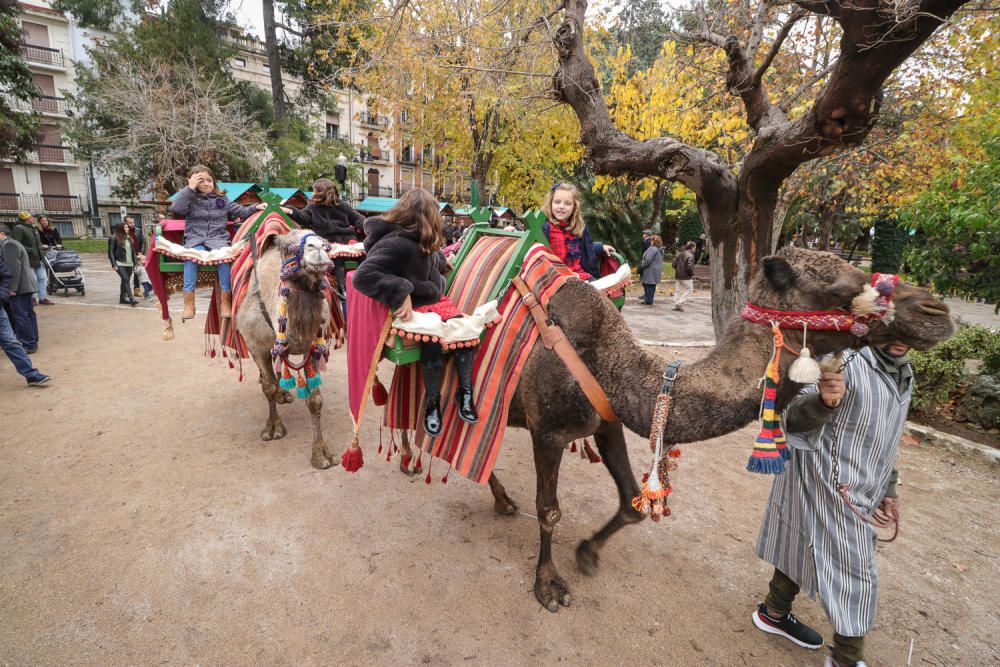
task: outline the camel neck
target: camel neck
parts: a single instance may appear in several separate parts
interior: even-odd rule
[[[665,442],[678,443],[702,440],[737,430],[757,418],[761,395],[758,383],[764,372],[772,350],[772,338],[768,329],[734,318],[714,350],[704,360],[681,366],[674,388],[672,407],[665,434]],[[638,391],[629,392],[636,398],[615,406],[624,424],[631,430],[648,437],[656,398],[662,385],[662,373],[668,362],[643,350],[643,369],[639,374],[633,367],[630,382]]]

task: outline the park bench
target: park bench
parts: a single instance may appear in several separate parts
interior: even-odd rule
[[[712,277],[711,268],[709,265],[695,264],[693,274],[693,279],[695,283],[695,287],[710,288]]]

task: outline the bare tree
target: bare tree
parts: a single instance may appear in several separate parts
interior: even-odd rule
[[[773,251],[780,223],[774,219],[780,186],[801,164],[864,141],[877,120],[886,79],[933,34],[966,0],[797,0],[792,7],[762,0],[738,36],[716,32],[728,23],[711,20],[709,10],[697,6],[692,31],[697,39],[723,50],[727,57],[726,89],[741,99],[748,124],[757,134],[751,150],[744,156],[737,173],[712,152],[665,137],[639,141],[618,130],[612,122],[584,42],[587,0],[565,0],[565,17],[553,37],[560,64],[552,82],[558,99],[572,107],[581,124],[581,140],[597,172],[613,176],[658,177],[684,184],[695,193],[713,251],[713,320],[717,336],[746,298],[748,280],[760,259]],[[826,77],[809,111],[797,118],[789,118],[786,104],[772,102],[763,79],[797,22],[811,15],[833,21],[842,32],[836,58],[824,69],[804,77],[802,90]],[[782,17],[768,53],[757,59],[765,32]]]
[[[223,177],[232,163],[263,164],[265,137],[245,113],[238,97],[220,73],[213,74],[184,63],[177,64],[154,60],[146,62],[121,62],[111,71],[94,78],[75,101],[80,114],[70,129],[79,151],[108,171],[113,170],[123,175],[129,187],[135,191],[153,191],[160,197],[174,192],[186,183],[186,171],[194,163],[203,163],[218,169]]]

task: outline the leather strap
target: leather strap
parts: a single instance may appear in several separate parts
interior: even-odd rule
[[[519,276],[515,276],[512,282],[521,295],[538,328],[542,342],[546,349],[554,350],[577,382],[591,404],[605,422],[620,422],[619,418],[616,414],[606,393],[575,350],[560,327],[551,321],[546,310],[529,287]]]

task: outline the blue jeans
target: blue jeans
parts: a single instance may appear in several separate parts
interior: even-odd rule
[[[190,260],[185,260],[184,264],[183,281],[183,291],[187,292],[191,292],[195,291],[197,279],[198,267],[199,265]],[[227,292],[231,292],[230,274],[231,266],[228,262],[216,265],[219,282],[222,291]],[[204,250],[209,250],[205,245],[200,244],[192,247],[193,249]]]
[[[11,319],[12,327],[21,344],[26,348],[31,349],[38,346],[38,329],[33,302],[34,294],[29,293],[10,297]]]
[[[0,345],[19,373],[28,381],[40,379],[44,375],[34,367],[31,361],[17,337],[13,329],[9,318],[5,310],[0,306]]]
[[[644,294],[643,301],[648,304],[652,306],[656,289],[656,284],[649,284],[643,283]]]
[[[45,266],[40,264],[39,266],[33,268],[38,284],[38,290],[37,297],[39,301],[43,300],[48,298],[47,285],[47,275]]]

